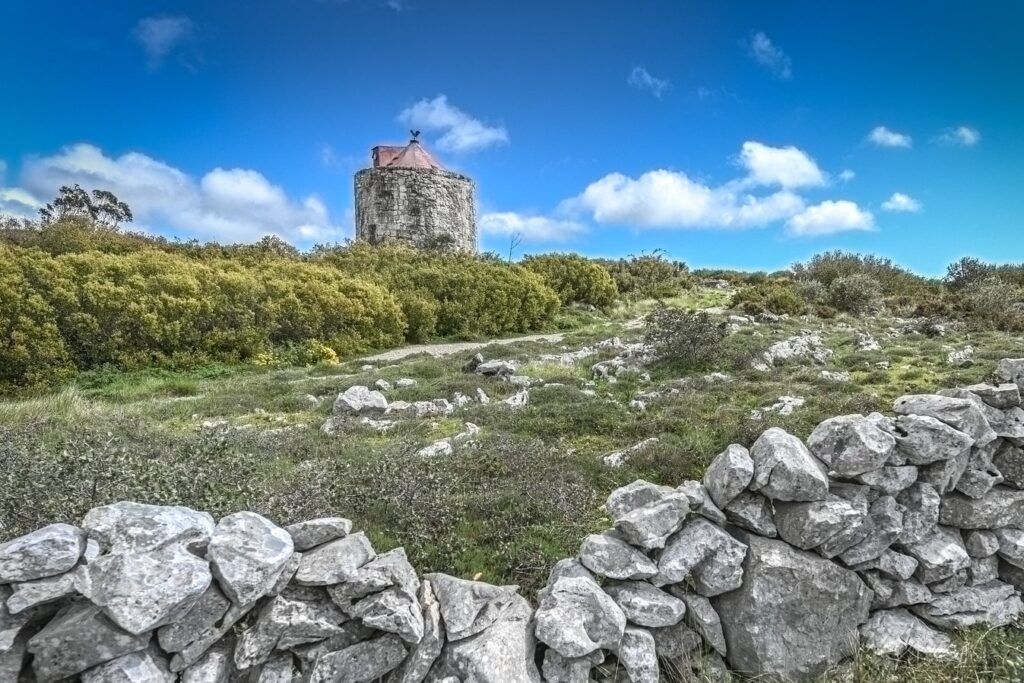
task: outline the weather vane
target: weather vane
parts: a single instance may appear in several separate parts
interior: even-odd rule
[[[410,132],[413,141],[417,141],[418,137],[419,136],[421,131],[417,130],[410,130]]]

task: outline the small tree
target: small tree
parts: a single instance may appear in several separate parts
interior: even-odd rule
[[[105,190],[94,190],[91,197],[87,191],[76,184],[72,186],[61,186],[57,197],[39,211],[42,225],[49,225],[73,218],[85,219],[96,225],[115,231],[120,223],[133,221],[132,211],[126,203],[118,199],[112,192]]]

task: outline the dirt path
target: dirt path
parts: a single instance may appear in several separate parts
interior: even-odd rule
[[[416,354],[426,353],[436,357],[440,357],[468,351],[476,350],[492,344],[510,344],[523,341],[544,341],[552,343],[561,342],[564,338],[564,334],[560,333],[542,334],[496,339],[480,342],[462,342],[414,345],[391,350],[363,358],[362,360],[370,362],[377,361],[397,361]]]

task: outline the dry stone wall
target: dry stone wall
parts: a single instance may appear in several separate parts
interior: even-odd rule
[[[804,441],[778,428],[767,429],[749,448],[731,444],[711,463],[703,480],[672,487],[638,480],[613,492],[605,504],[614,528],[584,538],[577,556],[557,563],[534,608],[513,586],[496,586],[437,573],[419,576],[401,548],[380,553],[344,518],[315,519],[282,528],[254,512],[239,512],[217,520],[197,510],[123,502],[95,508],[77,525],[58,523],[0,545],[0,680],[156,683],[285,682],[518,683],[656,682],[667,669],[723,679],[732,671],[779,680],[810,679],[864,647],[885,654],[951,655],[950,631],[976,625],[1007,626],[1021,615],[1024,584],[1024,359],[1001,361],[995,383],[898,399],[892,415],[847,415],[825,420]]]
[[[419,248],[446,244],[458,250],[475,251],[477,247],[477,233],[475,213],[474,183],[469,177],[439,169],[390,168],[373,168],[359,171],[355,177],[356,211],[356,235],[358,239],[374,243],[397,241]]]

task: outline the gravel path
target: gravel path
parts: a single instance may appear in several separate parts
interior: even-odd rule
[[[434,344],[413,345],[391,350],[363,358],[366,361],[397,361],[416,354],[426,353],[435,357],[440,357],[468,351],[476,350],[492,344],[510,344],[523,341],[544,341],[552,343],[562,342],[565,334],[555,333],[553,334],[543,334],[497,339],[481,342],[461,342]]]

